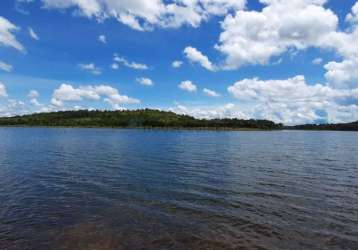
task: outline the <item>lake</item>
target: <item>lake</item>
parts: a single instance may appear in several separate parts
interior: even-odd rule
[[[33,128],[0,128],[0,249],[80,249],[92,250],[129,249],[358,249],[358,132],[326,132],[282,131],[264,132],[145,130]]]

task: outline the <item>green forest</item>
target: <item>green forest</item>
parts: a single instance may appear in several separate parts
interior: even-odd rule
[[[64,111],[45,113],[40,113],[20,116],[8,117],[0,117],[0,126],[32,126],[65,127],[99,127],[122,128],[179,128],[189,129],[248,130],[279,130],[283,129],[294,130],[329,130],[352,131],[358,131],[358,122],[335,124],[310,124],[291,126],[286,126],[267,120],[256,120],[252,119],[248,120],[236,119],[197,119],[191,116],[177,114],[173,112],[164,111],[149,109],[142,109],[138,110],[108,111],[92,110]]]
[[[287,129],[300,130],[323,130],[350,131],[358,131],[358,120],[357,122],[347,123],[327,124],[309,124],[286,127]]]
[[[142,110],[106,111],[91,111],[87,110],[54,112],[48,113],[42,113],[11,117],[6,117],[0,118],[0,126],[47,126],[70,127],[96,127],[141,128],[181,128],[226,129],[250,129],[271,130],[282,129],[284,125],[265,120],[251,120],[229,119],[214,119],[210,120],[204,119],[199,119],[186,115],[181,115],[171,112],[147,109]]]

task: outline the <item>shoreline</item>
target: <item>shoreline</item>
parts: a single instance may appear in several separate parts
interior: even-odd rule
[[[269,129],[247,128],[235,128],[213,127],[160,127],[115,127],[93,126],[54,126],[36,125],[32,126],[26,125],[0,125],[0,128],[52,128],[75,129],[103,129],[134,130],[136,129],[141,130],[168,130],[168,131],[172,130],[193,131],[248,131],[246,132],[255,131],[283,131],[283,129]]]
[[[339,132],[358,132],[357,130],[348,130],[326,129],[296,129],[298,128],[293,129],[289,128],[275,129],[270,129],[248,128],[237,128],[215,127],[115,127],[93,126],[54,126],[36,125],[32,126],[26,125],[0,125],[0,128],[45,128],[76,129],[104,129],[127,130],[152,130],[175,131],[210,131],[223,132],[227,131],[248,132],[264,132],[287,131],[305,131],[318,132],[322,131]]]
[[[37,113],[19,116],[7,117],[0,117],[0,127],[20,127],[31,128],[35,127],[52,128],[95,128],[118,129],[134,129],[157,130],[177,130],[200,131],[281,131],[285,130],[308,131],[358,131],[358,122],[330,124],[315,124],[287,125],[267,120],[228,118],[202,119],[167,111],[163,111],[152,109],[139,109],[137,110],[114,111],[96,110],[92,111],[88,110],[66,111],[61,111],[45,113]]]

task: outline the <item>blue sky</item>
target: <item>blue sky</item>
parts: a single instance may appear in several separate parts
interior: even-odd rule
[[[206,118],[227,117],[268,119],[288,124],[326,122],[345,122],[358,120],[358,5],[355,0],[292,0],[180,0],[176,1],[146,0],[2,0],[0,6],[0,115],[4,116],[37,112],[85,108],[116,109],[157,108]],[[180,67],[173,67],[173,61],[180,61]]]

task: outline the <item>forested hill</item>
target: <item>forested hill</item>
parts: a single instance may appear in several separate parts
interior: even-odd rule
[[[0,126],[43,126],[76,127],[110,127],[133,128],[185,128],[230,129],[261,129],[266,130],[281,129],[283,126],[267,120],[251,120],[229,119],[215,119],[211,120],[199,119],[185,115],[180,115],[175,113],[156,110],[145,109],[143,110],[119,111],[90,111],[86,110],[74,111],[69,111],[46,113],[42,113],[20,116],[0,118]]]
[[[300,125],[288,127],[286,127],[286,129],[303,130],[327,130],[346,131],[358,131],[358,121],[356,122],[349,123],[329,124],[312,124]]]

